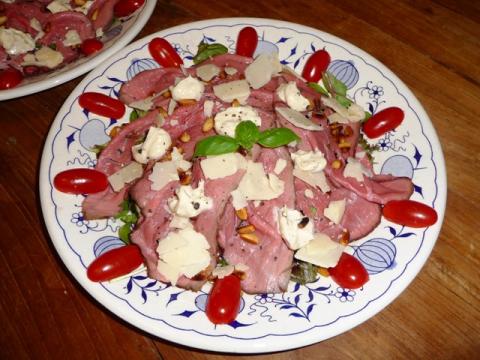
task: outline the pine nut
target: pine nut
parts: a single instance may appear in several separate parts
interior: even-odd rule
[[[342,163],[341,160],[337,160],[339,159],[332,161],[331,167],[334,169],[340,169],[342,167]]]
[[[321,276],[325,277],[329,277],[330,275],[328,269],[323,267],[318,267],[317,273],[318,272]]]
[[[185,132],[180,136],[180,140],[184,143],[187,143],[189,140],[190,142],[191,136],[186,132]]]
[[[238,107],[240,106],[240,102],[236,99],[235,98],[232,102],[232,107]]]
[[[196,100],[194,99],[181,99],[183,100],[178,100],[178,103],[182,106],[194,105],[196,102]]]
[[[202,127],[202,131],[204,132],[208,132],[209,131],[213,128],[214,124],[214,120],[213,117],[208,117],[204,123]]]
[[[240,234],[249,234],[255,232],[256,229],[255,226],[250,224],[250,225],[243,226],[238,228],[237,231]]]
[[[247,210],[246,208],[241,208],[243,209],[236,210],[236,214],[239,219],[244,221],[248,219],[248,215]]]
[[[256,245],[259,243],[259,239],[257,235],[255,233],[252,233],[248,234],[241,234],[239,235],[241,239],[249,243]]]
[[[5,16],[0,16],[0,25],[2,25],[7,21],[7,17]]]

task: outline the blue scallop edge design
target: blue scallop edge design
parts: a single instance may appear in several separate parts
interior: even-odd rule
[[[204,333],[194,329],[186,329],[175,326],[169,323],[165,320],[149,316],[144,314],[134,307],[125,299],[118,296],[109,290],[102,284],[101,286],[109,293],[116,298],[123,301],[133,310],[139,314],[149,319],[159,321],[170,327],[181,331],[190,332],[209,337],[225,337],[237,340],[255,340],[265,338],[271,336],[290,336],[305,333],[317,328],[330,326],[341,319],[349,317],[359,313],[365,309],[372,303],[384,296],[392,286],[404,273],[411,262],[415,259],[423,245],[427,229],[423,233],[420,244],[416,252],[411,259],[406,264],[402,272],[394,279],[390,283],[383,293],[367,302],[362,308],[354,312],[340,316],[328,323],[315,325],[301,331],[287,334],[267,334],[262,336],[245,338],[222,334],[217,335]],[[200,28],[190,28],[184,31],[171,33],[164,36],[169,36],[183,34],[193,31],[199,31],[214,27],[223,27],[230,28],[238,26],[251,26],[273,28],[279,30],[287,30],[292,31],[300,35],[308,35],[318,39],[325,43],[340,47],[348,53],[364,63],[368,66],[376,70],[389,82],[396,88],[397,94],[403,98],[416,117],[422,130],[422,134],[429,144],[431,152],[431,159],[435,172],[434,180],[435,188],[435,194],[432,203],[433,206],[438,196],[438,187],[437,180],[438,172],[437,167],[433,158],[433,149],[429,138],[425,135],[422,123],[417,113],[412,107],[405,96],[400,93],[395,83],[388,78],[382,71],[358,55],[356,55],[343,46],[330,41],[326,41],[319,36],[306,32],[300,31],[283,26],[265,25],[260,25],[248,23],[238,23],[229,25],[212,25]],[[50,187],[50,198],[55,207],[55,218],[60,228],[64,235],[65,240],[72,251],[78,258],[83,267],[86,268],[85,264],[82,260],[80,255],[74,250],[67,238],[65,230],[60,223],[57,214],[57,205],[53,199],[53,189],[51,175],[51,169],[54,158],[53,145],[62,129],[61,125],[51,142],[51,152],[52,158],[50,162],[48,175]],[[126,58],[134,52],[138,51],[147,46],[145,43],[144,45],[131,51],[121,58],[112,63],[109,67]],[[74,98],[68,111],[62,119],[61,124],[72,111],[72,107],[77,98]],[[86,84],[83,90],[92,82],[105,74],[108,69],[107,67],[103,72]]]

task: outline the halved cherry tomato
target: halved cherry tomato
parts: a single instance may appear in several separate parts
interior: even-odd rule
[[[15,87],[16,86],[22,81],[23,77],[22,73],[18,70],[13,68],[7,68],[9,69],[1,70],[0,73],[0,90],[10,89]]]
[[[206,314],[210,321],[215,324],[227,324],[235,320],[239,310],[240,305],[241,293],[240,280],[238,276],[232,274],[220,279],[216,280],[207,300],[206,310]]]
[[[145,0],[119,0],[114,7],[114,15],[117,17],[125,17],[130,15],[136,11],[138,9],[144,4]]]
[[[80,106],[96,114],[116,119],[120,118],[124,115],[125,111],[125,105],[120,101],[103,94],[94,92],[87,92],[82,94],[79,98],[79,102]]]
[[[363,130],[366,135],[370,138],[377,138],[381,136],[387,132],[393,130],[399,126],[402,122],[404,118],[404,114],[403,110],[397,107],[389,107],[375,114],[366,121],[363,125]]]
[[[303,69],[302,73],[302,77],[308,82],[317,82],[321,79],[324,72],[326,71],[331,60],[329,53],[326,50],[322,49],[313,53],[308,59]]]
[[[249,57],[253,57],[253,55],[257,47],[258,41],[258,36],[256,30],[252,27],[244,27],[239,33],[237,38],[236,49],[236,54],[243,56]]]
[[[88,194],[100,192],[106,189],[109,185],[107,176],[103,173],[93,169],[83,168],[76,169],[72,169],[61,172],[56,175],[54,179],[54,187],[61,192],[73,194]]]
[[[143,258],[137,245],[127,245],[108,251],[97,258],[87,267],[87,276],[91,281],[98,282],[108,281],[127,274],[139,267],[143,262]]]
[[[150,43],[148,47],[149,51],[152,56],[161,66],[166,67],[179,67],[183,65],[183,61],[180,57],[176,51],[168,41],[162,38],[153,38]]]
[[[416,228],[427,227],[436,223],[438,216],[435,210],[429,206],[422,203],[411,200],[393,200],[388,202],[385,205],[382,212],[384,217],[388,220],[398,224]]]
[[[343,253],[340,258],[336,266],[328,269],[328,271],[333,280],[340,286],[344,288],[351,289],[356,289],[362,287],[369,279],[368,273],[360,261],[353,256],[347,253]]]
[[[96,52],[97,52],[103,48],[103,44],[100,40],[93,38],[89,39],[87,39],[82,42],[81,47],[81,51],[86,55],[90,55]]]

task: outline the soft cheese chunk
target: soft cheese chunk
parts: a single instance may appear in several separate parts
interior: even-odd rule
[[[188,76],[180,81],[173,87],[172,92],[172,97],[175,101],[191,99],[198,101],[200,100],[203,94],[204,90],[204,84],[200,81],[190,76]]]
[[[190,279],[210,265],[210,254],[208,250],[210,247],[204,235],[190,228],[182,229],[177,232],[170,232],[164,239],[160,240],[156,251],[159,256],[157,268],[174,286],[177,283],[178,279],[182,274]]]
[[[261,126],[261,118],[253,107],[249,106],[238,106],[236,107],[230,107],[221,112],[217,113],[214,119],[215,123],[215,129],[218,134],[233,137],[235,136],[235,130],[238,124],[243,121],[250,120],[258,126]]]
[[[176,197],[169,199],[168,204],[171,211],[176,215],[189,218],[197,216],[204,211],[212,208],[214,200],[204,194],[204,181],[202,180],[198,183],[198,187],[194,189],[191,185],[185,186],[180,186],[176,191]]]
[[[328,207],[324,209],[324,216],[336,224],[340,223],[344,213],[346,205],[346,201],[347,200],[343,199],[342,200],[332,201],[329,203]]]
[[[18,30],[12,28],[8,28],[0,27],[0,44],[5,50],[8,54],[12,55],[16,55],[23,54],[35,49],[35,42],[31,35]]]
[[[163,129],[155,127],[150,127],[149,131],[145,140],[142,144],[134,145],[132,148],[132,154],[135,160],[138,162],[145,164],[150,160],[157,160],[161,158],[166,152],[171,145],[171,139],[169,134]]]
[[[296,168],[304,171],[313,172],[318,172],[322,171],[325,167],[327,163],[323,153],[316,149],[313,151],[306,151],[300,150],[296,152],[291,154],[291,157],[294,162]]]
[[[219,99],[225,102],[231,102],[236,99],[241,103],[245,103],[248,98],[250,94],[250,90],[248,82],[245,80],[236,80],[229,82],[220,84],[213,87],[214,93]]]
[[[248,82],[253,89],[258,89],[267,84],[271,80],[272,76],[277,74],[282,70],[282,66],[279,61],[277,54],[261,53],[245,70],[245,77]]]
[[[305,246],[301,248],[295,253],[294,257],[299,260],[311,263],[315,265],[327,268],[336,266],[345,248],[345,246],[333,241],[326,235],[321,233],[317,233],[314,238]]]
[[[294,209],[290,209],[285,206],[278,210],[278,221],[281,235],[290,249],[295,250],[304,246],[314,238],[314,223],[309,218],[304,216],[300,211]]]
[[[233,175],[240,169],[246,169],[246,162],[245,158],[241,155],[237,153],[230,153],[216,156],[210,156],[200,162],[201,167],[204,174],[206,178],[211,179],[217,179],[222,178]]]
[[[291,108],[297,111],[301,112],[306,111],[310,103],[308,99],[302,95],[294,81],[292,81],[287,84],[283,84],[279,86],[276,92],[280,99],[284,102]]]

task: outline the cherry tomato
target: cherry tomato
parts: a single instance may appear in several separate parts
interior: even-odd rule
[[[18,70],[13,68],[9,68],[4,70],[0,71],[0,90],[10,89],[15,87],[16,86],[22,81],[23,77],[22,73]]]
[[[381,136],[387,132],[393,130],[399,126],[402,122],[404,118],[404,111],[397,107],[389,107],[375,114],[366,121],[363,125],[363,130],[366,135],[370,138],[377,138]]]
[[[124,115],[125,111],[125,105],[120,101],[103,94],[99,93],[91,92],[87,92],[82,94],[79,98],[79,102],[80,106],[96,114],[116,119],[120,118]]]
[[[411,200],[394,200],[387,202],[383,209],[383,216],[388,220],[398,224],[416,228],[427,227],[436,223],[438,216],[435,210],[429,206],[422,203]]]
[[[331,59],[329,54],[326,50],[322,49],[323,50],[318,50],[311,55],[308,59],[303,69],[302,73],[302,77],[308,82],[317,82],[321,79],[323,74],[327,69],[327,68],[330,63]]]
[[[82,42],[81,47],[81,51],[86,55],[90,55],[97,52],[103,48],[103,44],[100,40],[93,38],[89,39],[87,39]]]
[[[252,27],[245,27],[239,32],[236,45],[236,54],[243,56],[249,57],[253,57],[253,55],[257,47],[258,40],[258,36],[256,30]]]
[[[328,271],[333,280],[340,286],[344,288],[351,289],[356,289],[362,287],[369,279],[368,273],[360,261],[353,256],[347,253],[343,253],[340,258],[336,266],[328,269]]]
[[[127,245],[108,251],[97,258],[87,267],[87,276],[91,281],[98,282],[108,281],[127,274],[139,267],[143,262],[143,258],[137,245]]]
[[[145,0],[119,0],[114,7],[114,15],[117,17],[125,17],[132,14],[144,4]]]
[[[73,194],[88,194],[100,192],[106,189],[109,185],[107,177],[105,174],[96,170],[84,168],[80,168],[76,169],[72,169],[61,172],[56,175],[54,179],[54,187],[61,192]]]
[[[234,275],[229,275],[221,279],[217,279],[207,299],[206,314],[210,321],[215,324],[227,324],[235,320],[239,310],[240,305],[241,293],[240,280],[238,276]]]
[[[183,61],[180,57],[176,51],[168,41],[162,38],[155,38],[148,44],[149,51],[152,56],[161,66],[166,67],[179,67],[183,65]]]

